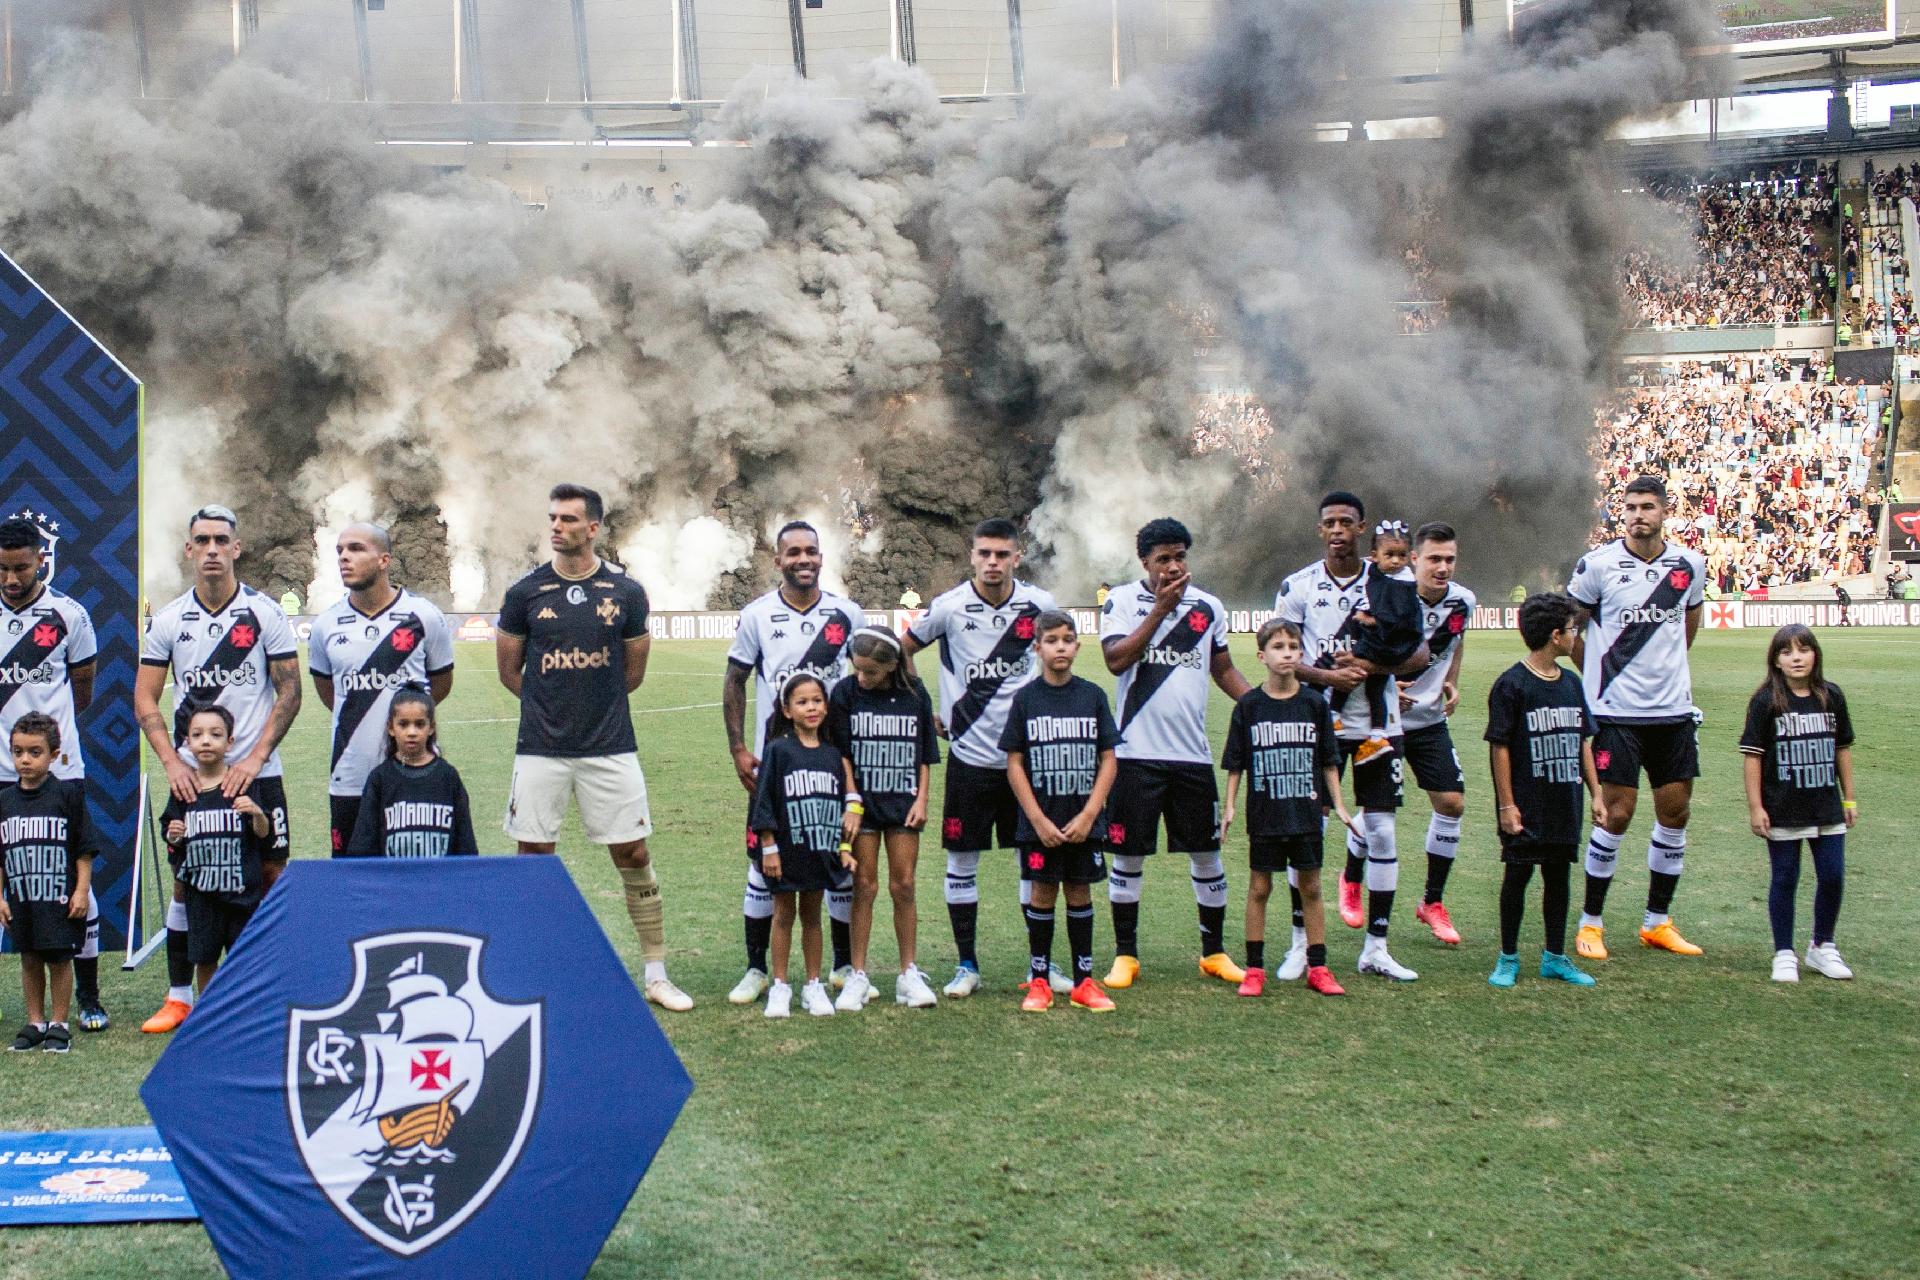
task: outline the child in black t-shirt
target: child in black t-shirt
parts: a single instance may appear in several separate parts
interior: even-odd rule
[[[1836,980],[1853,977],[1833,941],[1842,896],[1845,834],[1857,819],[1850,751],[1854,736],[1846,700],[1838,686],[1825,681],[1818,638],[1807,627],[1796,624],[1780,627],[1767,646],[1766,679],[1751,698],[1739,749],[1745,754],[1744,776],[1751,830],[1767,842],[1772,871],[1768,902],[1774,949],[1772,976],[1775,981],[1798,982],[1798,965],[1792,947],[1801,840],[1807,843],[1816,871],[1813,930],[1805,960],[1817,971]]]
[[[438,752],[436,711],[429,692],[409,686],[396,691],[390,702],[385,757],[368,777],[357,820],[343,854],[353,857],[430,858],[478,854],[467,792],[458,771]]]
[[[828,1017],[836,1011],[821,979],[822,937],[819,911],[824,892],[850,888],[855,860],[844,826],[848,817],[843,756],[824,739],[829,699],[820,678],[804,671],[790,676],[779,689],[779,704],[768,723],[766,749],[761,760],[749,817],[750,852],[775,901],[769,953],[772,981],[766,997],[766,1017],[789,1017],[793,993],[787,979],[793,925],[799,918],[807,980],[800,994],[808,1014]]]
[[[1093,979],[1093,910],[1090,885],[1106,878],[1105,852],[1110,842],[1104,808],[1118,767],[1114,750],[1119,737],[1105,692],[1071,672],[1080,644],[1073,618],[1060,610],[1046,610],[1036,618],[1034,642],[1041,674],[1015,692],[998,746],[1008,753],[1008,782],[1020,808],[1015,835],[1022,878],[1031,883],[1031,901],[1026,910],[1032,965],[1022,1010],[1045,1011],[1054,1003],[1049,974],[1056,897],[1064,884],[1075,981],[1070,1002],[1092,1012],[1113,1011],[1114,1003]]]
[[[1504,870],[1500,892],[1501,952],[1488,983],[1499,988],[1511,988],[1518,978],[1518,940],[1527,886],[1536,865],[1541,871],[1545,942],[1539,976],[1589,987],[1596,980],[1576,967],[1564,953],[1569,896],[1569,870],[1579,854],[1582,832],[1582,787],[1591,800],[1594,820],[1599,821],[1599,787],[1590,741],[1594,729],[1578,675],[1558,662],[1573,652],[1575,604],[1561,593],[1530,595],[1519,607],[1520,634],[1530,653],[1502,674],[1489,691],[1487,731]]]
[[[861,627],[848,641],[852,677],[838,681],[829,697],[828,737],[844,756],[848,783],[848,809],[856,864],[850,929],[853,972],[835,1007],[848,1012],[862,1007],[872,987],[865,973],[872,928],[880,845],[885,842],[900,972],[896,982],[896,1002],[913,1008],[932,1007],[938,999],[916,963],[917,919],[915,880],[920,834],[926,820],[930,790],[930,766],[940,761],[932,708],[925,688],[912,678],[898,639],[883,627]]]
[[[1222,838],[1234,820],[1243,774],[1251,774],[1247,805],[1250,871],[1246,916],[1247,964],[1239,995],[1261,996],[1264,986],[1264,931],[1274,872],[1292,875],[1300,900],[1298,926],[1305,937],[1306,977],[1312,989],[1328,996],[1345,994],[1327,966],[1323,901],[1320,884],[1324,820],[1329,800],[1343,825],[1352,826],[1338,783],[1339,748],[1330,708],[1318,691],[1303,685],[1296,674],[1304,655],[1301,633],[1294,623],[1276,618],[1264,623],[1256,639],[1258,655],[1268,674],[1265,683],[1240,697],[1231,716],[1222,762],[1228,776],[1221,826]]]
[[[225,706],[213,705],[194,710],[187,727],[186,752],[194,759],[199,793],[190,804],[171,796],[160,820],[175,878],[183,884],[188,918],[188,948],[198,987],[203,993],[222,957],[238,939],[264,895],[286,865],[286,854],[273,851],[270,822],[251,788],[229,797],[226,757],[233,730],[233,716]]]
[[[20,717],[11,731],[9,747],[18,782],[0,790],[0,855],[5,875],[0,881],[0,918],[20,954],[26,1021],[9,1047],[14,1051],[68,1052],[72,1042],[68,1023],[74,976],[73,959],[84,943],[92,864],[99,851],[87,818],[84,782],[51,777],[51,768],[61,748],[59,723],[43,712],[28,712]]]

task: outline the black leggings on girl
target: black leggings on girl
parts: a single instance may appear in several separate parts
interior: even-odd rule
[[[1833,940],[1841,903],[1844,874],[1844,835],[1818,836],[1807,841],[1814,865],[1816,884],[1813,902],[1812,941],[1826,944]],[[1796,895],[1800,866],[1799,841],[1768,841],[1768,847],[1772,870],[1768,906],[1775,950],[1794,950],[1793,933]]]
[[[1569,896],[1570,863],[1560,861],[1540,864],[1545,951],[1564,955]],[[1505,864],[1499,899],[1500,911],[1501,951],[1505,954],[1516,954],[1521,923],[1524,915],[1525,895],[1534,867],[1532,863],[1512,862]]]

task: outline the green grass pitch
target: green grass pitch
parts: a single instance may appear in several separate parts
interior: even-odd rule
[[[1745,699],[1758,678],[1765,633],[1706,633],[1694,653],[1705,762],[1676,920],[1708,953],[1694,961],[1643,951],[1635,942],[1650,805],[1636,818],[1610,905],[1612,959],[1588,992],[1523,980],[1510,994],[1491,991],[1497,873],[1481,727],[1490,679],[1520,654],[1512,633],[1472,636],[1455,730],[1471,782],[1468,827],[1448,898],[1467,945],[1443,950],[1410,919],[1423,875],[1424,798],[1414,792],[1400,825],[1403,870],[1394,952],[1423,976],[1401,988],[1352,973],[1359,937],[1331,919],[1331,958],[1353,995],[1334,1002],[1279,983],[1254,1002],[1195,972],[1195,916],[1183,859],[1150,862],[1142,927],[1144,978],[1105,1019],[1062,1007],[1040,1018],[1016,1011],[1024,949],[1010,855],[983,866],[983,994],[921,1013],[891,1004],[892,940],[884,891],[874,941],[884,997],[863,1014],[772,1024],[723,1000],[740,969],[741,793],[726,757],[719,711],[723,645],[661,644],[633,706],[657,831],[652,845],[666,895],[672,972],[700,1007],[662,1021],[698,1087],[601,1258],[596,1277],[1296,1277],[1865,1278],[1915,1274],[1920,1196],[1920,963],[1914,954],[1912,842],[1920,641],[1898,631],[1826,632],[1829,676],[1848,689],[1860,739],[1855,754],[1861,803],[1839,940],[1859,979],[1769,983],[1765,853],[1747,831],[1735,742]],[[0,1055],[0,1130],[145,1123],[136,1088],[163,1045],[135,1029],[164,993],[159,958],[136,973],[105,976],[112,1031],[79,1038],[70,1057]],[[197,1225],[0,1231],[0,1277],[180,1277],[218,1274],[213,1253]],[[515,726],[487,646],[463,645],[442,738],[473,794],[483,841],[502,810]],[[323,855],[326,718],[311,696],[286,750],[298,856]],[[573,828],[561,849],[617,949],[639,969],[614,872]],[[920,868],[922,959],[938,983],[951,969],[937,841],[928,841]],[[1240,831],[1229,841],[1231,947],[1238,953],[1246,847]],[[18,1017],[17,966],[6,960],[0,1007]],[[1539,948],[1537,892],[1522,940],[1529,963]],[[1098,964],[1110,955],[1111,929],[1099,894]],[[1257,675],[1248,637],[1235,637],[1241,669]],[[1811,869],[1803,875],[1799,931],[1810,919]],[[1212,726],[1223,733],[1228,706],[1216,692]],[[1089,644],[1081,670],[1106,681]],[[1284,898],[1268,936],[1285,940]]]

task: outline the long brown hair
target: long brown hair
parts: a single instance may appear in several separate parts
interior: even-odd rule
[[[1780,627],[1771,638],[1766,653],[1766,678],[1758,691],[1769,691],[1775,713],[1784,713],[1789,709],[1791,693],[1786,678],[1779,668],[1777,660],[1782,653],[1797,643],[1809,648],[1815,657],[1809,676],[1810,692],[1824,711],[1828,705],[1828,694],[1823,672],[1823,656],[1816,634],[1804,624],[1792,623]]]

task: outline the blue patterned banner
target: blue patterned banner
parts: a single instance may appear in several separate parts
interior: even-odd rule
[[[5,255],[0,253],[0,517],[25,512],[39,524],[51,554],[52,584],[88,609],[99,637],[99,659],[93,705],[80,719],[91,813],[108,855],[94,870],[94,886],[102,914],[102,949],[122,943],[127,924],[139,786],[140,738],[131,709],[139,639],[138,465],[142,399],[140,384],[115,358]]]

